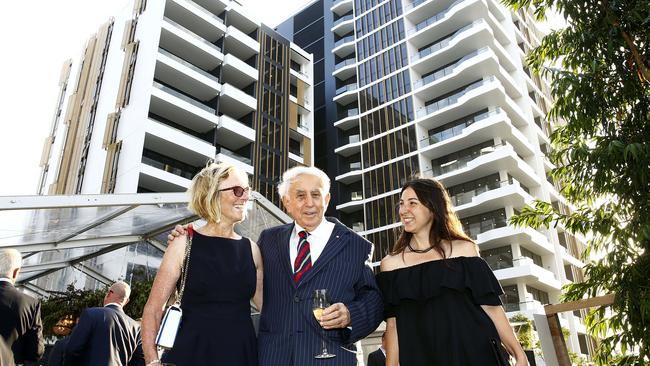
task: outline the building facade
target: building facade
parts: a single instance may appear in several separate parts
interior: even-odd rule
[[[535,199],[546,200],[566,213],[569,208],[548,173],[553,167],[547,157],[551,127],[545,117],[551,104],[548,83],[530,72],[524,61],[527,52],[541,41],[542,35],[530,10],[511,11],[496,0],[314,0],[275,29],[314,55],[314,99],[317,166],[324,168],[338,183],[333,190],[336,213],[342,221],[375,244],[374,265],[390,251],[400,224],[397,210],[400,188],[406,179],[416,174],[437,178],[446,186],[465,230],[478,244],[483,258],[491,265],[505,292],[503,300],[508,316],[523,312],[532,320],[534,314],[543,313],[543,304],[559,302],[562,284],[582,280],[584,238],[576,238],[559,226],[541,231],[508,225],[509,218]],[[589,356],[592,346],[584,327],[584,313],[561,315],[562,326],[570,330],[569,350]]]
[[[183,192],[189,187],[192,177],[211,160],[230,162],[249,174],[252,188],[279,207],[279,200],[276,189],[281,173],[289,167],[297,165],[313,165],[313,83],[312,56],[273,30],[251,17],[237,0],[169,0],[157,1],[135,0],[133,5],[104,24],[89,38],[79,61],[65,61],[61,74],[59,96],[50,134],[46,139],[41,160],[42,174],[38,189],[40,195],[167,192]],[[86,278],[70,267],[37,283],[45,290],[57,290],[76,280],[78,287],[91,287],[120,278],[130,279],[134,273],[156,271],[163,252],[145,243],[124,248],[88,263],[99,275]],[[64,253],[45,252],[29,260],[53,263],[85,255],[84,248]]]

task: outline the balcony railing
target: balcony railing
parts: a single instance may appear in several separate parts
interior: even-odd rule
[[[452,65],[448,66],[429,75],[421,79],[415,81],[414,85],[414,89],[417,89],[423,86],[431,83],[439,79],[449,75],[453,73],[455,69],[459,66],[464,62],[488,50],[486,46],[465,56]]]
[[[417,1],[413,1],[413,2],[406,5],[405,4],[404,10],[405,12],[418,6],[428,0],[415,0]]]
[[[352,108],[354,109],[349,109],[339,114],[339,119],[343,119],[345,118],[357,116],[359,113],[359,109],[357,108]]]
[[[162,48],[159,48],[159,53],[160,53],[168,57],[200,74],[216,82],[219,82],[218,78],[215,76],[203,70],[175,55],[167,51]]]
[[[356,63],[356,60],[353,58],[349,58],[351,59],[347,59],[336,64],[335,67],[334,71],[336,71],[340,69],[349,65],[352,65]]]
[[[194,176],[195,172],[184,169],[168,164],[159,161],[152,158],[146,156],[142,156],[141,162],[145,164],[184,178],[191,180]]]
[[[347,137],[347,143],[345,144],[349,144],[356,143],[360,142],[360,135],[358,134],[354,134],[356,135],[351,135]]]
[[[488,231],[499,228],[507,226],[507,219],[504,217],[493,217],[484,220],[480,222],[471,223],[468,225],[463,225],[464,230],[472,239],[476,240],[477,236]]]
[[[352,230],[357,232],[362,231],[364,231],[365,227],[364,223],[362,222],[356,222],[352,224]]]
[[[421,50],[411,57],[411,61],[414,62],[439,50],[449,45],[450,42],[459,35],[469,29],[475,26],[484,22],[481,18],[472,23],[457,30],[452,36]]]
[[[347,21],[351,20],[354,18],[353,14],[349,14],[340,18],[333,22],[333,24],[332,28],[336,27],[340,24]]]
[[[344,86],[337,89],[335,94],[338,96],[339,95],[348,92],[353,91],[357,89],[357,85],[356,83],[354,84],[349,84]]]
[[[450,199],[454,206],[458,206],[469,203],[471,202],[473,198],[483,193],[518,183],[514,178],[512,178],[503,181],[491,182],[483,185],[472,190],[456,194],[457,195],[450,196]]]
[[[421,148],[429,146],[446,140],[462,134],[463,130],[473,124],[477,122],[497,114],[501,113],[501,109],[498,106],[496,109],[483,113],[477,115],[469,119],[464,122],[454,126],[438,132],[425,138],[420,141],[420,146]]]
[[[361,164],[361,162],[352,162],[348,165],[350,173],[352,171],[357,171],[362,169]]]
[[[508,145],[505,142],[500,145],[495,145],[483,148],[478,151],[472,153],[451,161],[444,163],[439,166],[436,166],[431,169],[425,171],[424,174],[431,174],[435,177],[440,175],[445,174],[464,168],[468,163],[477,158],[481,156],[486,155],[501,149]]]
[[[211,114],[216,114],[216,110],[188,96],[162,84],[154,81],[153,86],[158,89],[162,90],[168,93],[205,111]]]
[[[437,14],[427,19],[418,23],[415,27],[411,28],[407,31],[407,35],[410,35],[419,31],[423,29],[445,17],[448,12],[454,7],[458,4],[466,0],[457,0],[448,7],[448,8]]]
[[[349,35],[335,42],[334,47],[335,49],[343,44],[354,41],[354,35]]]
[[[235,159],[246,164],[251,165],[251,159],[240,155],[227,149],[223,147],[221,147],[217,149],[217,154],[219,154],[220,153]]]
[[[363,196],[362,191],[353,191],[355,192],[351,192],[351,196],[350,196],[351,201],[356,201],[363,200]]]
[[[495,76],[491,76],[487,78],[469,85],[465,89],[453,95],[443,99],[437,101],[417,110],[417,117],[420,118],[437,111],[443,108],[456,103],[459,99],[469,92],[473,90],[489,83],[495,80]]]
[[[332,7],[336,7],[340,4],[345,2],[349,2],[352,0],[338,0],[333,3]]]

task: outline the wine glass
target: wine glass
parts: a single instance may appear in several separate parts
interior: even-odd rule
[[[312,311],[317,321],[321,319],[323,311],[326,308],[330,305],[326,289],[318,289],[314,291]],[[335,357],[337,355],[329,353],[326,347],[325,334],[325,330],[321,328],[322,336],[322,346],[320,354],[315,356],[316,359],[326,359]]]

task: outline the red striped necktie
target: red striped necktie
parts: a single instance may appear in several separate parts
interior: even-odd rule
[[[311,262],[310,245],[307,239],[309,234],[305,231],[301,231],[298,233],[299,237],[299,241],[297,249],[297,254],[296,258],[294,262],[294,282],[298,283],[301,277],[310,269],[312,264]]]

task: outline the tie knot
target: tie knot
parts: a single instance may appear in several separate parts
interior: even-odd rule
[[[300,231],[298,234],[301,239],[305,239],[309,234],[308,232],[304,231]]]

